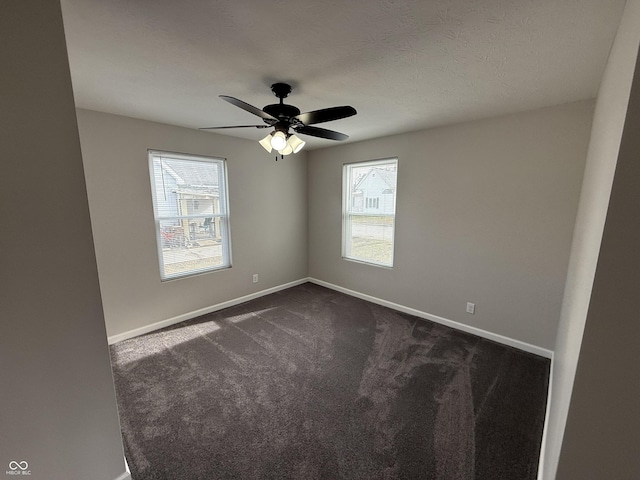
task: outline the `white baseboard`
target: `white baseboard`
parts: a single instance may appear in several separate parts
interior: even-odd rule
[[[193,311],[151,324],[108,337],[108,343],[112,344],[167,327],[187,320],[242,303],[279,291],[308,282],[314,283],[361,299],[438,323],[446,326],[482,337],[506,345],[547,358],[552,358],[553,352],[547,349],[518,340],[431,314],[362,293],[342,287],[311,277],[307,277],[214,305]]]
[[[185,321],[194,318],[242,303],[279,291],[308,282],[309,278],[305,278],[267,289],[224,302],[214,305],[193,311],[151,324],[108,337],[108,342],[110,345],[122,341]]]
[[[132,480],[130,473],[128,471],[123,473],[114,479],[115,480]]]
[[[553,355],[552,351],[544,348],[475,327],[464,324],[398,304],[352,290],[310,277],[308,281],[358,298],[425,319],[459,330],[469,333],[540,356],[551,359]]]

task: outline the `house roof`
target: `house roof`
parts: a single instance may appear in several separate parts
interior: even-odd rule
[[[388,187],[390,189],[395,190],[396,188],[397,170],[391,170],[383,169],[376,167],[372,167],[368,173],[355,185],[354,191],[360,189],[360,187],[364,181],[374,174],[378,175]]]
[[[268,87],[277,80],[292,83],[295,89],[285,102],[298,106],[302,112],[339,105],[352,105],[359,112],[356,116],[320,125],[350,135],[352,141],[587,99],[595,96],[626,0],[585,0],[565,1],[543,0],[323,0],[280,0],[271,3],[260,0],[194,0],[187,3],[170,0],[157,0],[152,3],[136,1],[61,0],[76,105],[84,108],[193,128],[211,126],[261,124],[261,119],[219,99],[218,94],[233,96],[260,108],[276,101]],[[215,133],[259,140],[265,132],[247,128],[219,130]],[[309,148],[332,146],[337,142],[305,136]]]
[[[177,184],[183,192],[189,189],[198,189],[215,187],[217,188],[219,184],[217,165],[213,164],[208,164],[200,165],[200,162],[191,162],[173,158],[166,158],[161,155],[157,155],[161,160],[161,166],[164,172],[174,178]]]

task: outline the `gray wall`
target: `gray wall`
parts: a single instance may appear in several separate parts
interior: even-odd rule
[[[637,55],[640,36],[640,1],[630,1],[627,5],[626,19],[621,26],[620,42],[624,44],[624,52],[616,52],[615,63],[609,68],[615,68],[626,83],[635,64],[635,72],[626,113],[620,109],[610,123],[617,128],[609,133],[617,139],[623,122],[622,138],[612,156],[603,158],[616,166],[590,299],[584,329],[558,471],[558,479],[640,478],[640,384],[637,368],[640,357],[638,346],[640,327],[637,305],[640,280],[640,166],[638,159],[640,148],[640,59]],[[616,92],[618,97],[629,96],[629,87],[625,85]]]
[[[640,377],[638,373],[640,328],[638,309],[638,293],[640,289],[640,138],[640,75],[639,56],[626,118],[587,317],[558,471],[558,479],[594,479],[605,478],[640,479]]]
[[[307,163],[304,151],[277,162],[259,146],[258,142],[79,109],[78,119],[101,288],[108,336],[115,335],[246,295],[307,277],[307,211],[306,181]],[[160,283],[147,154],[149,148],[154,149],[227,158],[233,268]],[[259,274],[259,283],[252,284],[253,273]]]
[[[121,438],[107,347],[72,90],[59,1],[2,1],[0,8],[0,75],[2,86],[0,90],[0,204],[3,233],[0,237],[0,306],[0,473],[9,470],[10,461],[28,461],[32,479],[58,480],[79,479],[111,480],[125,473]]]
[[[638,47],[640,40],[640,0],[628,0],[599,90],[595,112],[572,248],[554,357],[552,395],[549,407],[550,412],[544,456],[544,466],[545,478],[552,479],[556,472],[583,334],[597,264],[613,178],[616,167]]]
[[[311,277],[548,349],[553,350],[591,123],[593,102],[587,101],[512,115],[312,151],[309,155],[309,273]],[[341,179],[343,163],[393,157],[399,157],[396,232],[394,269],[383,269],[341,259]],[[465,314],[466,301],[476,302],[476,315]]]

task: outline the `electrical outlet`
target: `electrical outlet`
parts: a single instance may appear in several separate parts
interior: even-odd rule
[[[258,283],[258,274],[253,274],[253,283]]]
[[[467,302],[466,307],[466,312],[470,314],[474,314],[475,312],[475,304],[470,302]]]

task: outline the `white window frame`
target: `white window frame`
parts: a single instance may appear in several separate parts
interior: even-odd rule
[[[225,158],[148,149],[148,159],[156,236],[158,259],[161,281],[165,281],[188,277],[205,273],[227,269],[232,267],[228,191],[227,162]],[[220,213],[213,213],[186,215],[160,215],[158,207],[155,175],[154,158],[178,159],[189,161],[217,164],[219,175],[218,185],[219,205]],[[195,268],[183,272],[167,274],[165,270],[161,231],[161,221],[178,221],[188,219],[204,220],[208,218],[219,219],[222,256],[222,264],[214,266]]]
[[[343,164],[343,182],[342,191],[343,195],[342,204],[342,218],[343,222],[342,233],[342,258],[346,260],[380,267],[393,268],[394,262],[395,240],[395,225],[397,193],[397,182],[398,160],[397,156],[389,158],[359,162],[347,163]],[[351,173],[353,168],[383,165],[388,165],[393,163],[396,167],[396,187],[393,192],[393,213],[382,213],[356,212],[352,200],[352,192],[353,182],[351,179]],[[352,248],[351,242],[352,236],[352,218],[357,216],[370,217],[378,216],[381,217],[392,217],[391,246],[391,259],[389,263],[380,262],[372,259],[363,259],[359,257],[354,257],[351,252]],[[367,208],[366,203],[370,198],[362,198],[363,207]],[[379,204],[374,208],[378,208]]]

